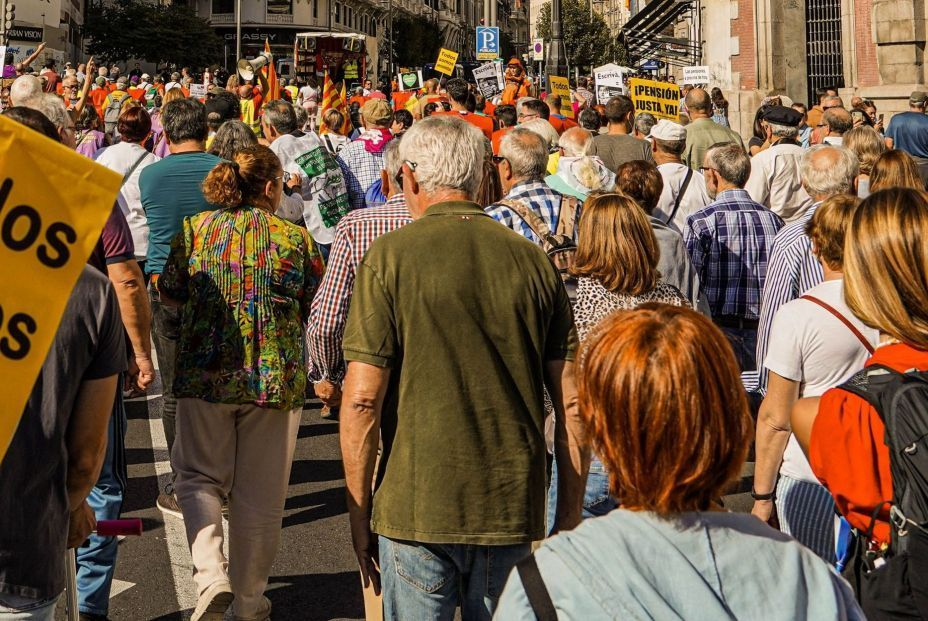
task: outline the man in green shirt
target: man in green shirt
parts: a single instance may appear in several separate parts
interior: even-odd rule
[[[694,88],[685,96],[685,104],[688,108],[691,121],[686,127],[686,144],[682,157],[683,162],[692,169],[698,171],[704,162],[705,153],[714,145],[724,143],[734,143],[744,149],[744,144],[741,136],[732,130],[719,124],[712,120],[712,103],[709,94],[701,88]]]
[[[578,524],[588,457],[583,444],[583,427],[576,409],[573,359],[577,341],[567,295],[558,273],[541,248],[494,221],[473,200],[481,180],[484,140],[479,130],[456,117],[435,116],[412,125],[400,145],[402,185],[413,223],[375,240],[359,266],[343,343],[348,368],[343,394],[340,431],[353,539],[365,585],[372,579],[377,591],[382,574],[385,617],[451,619],[460,604],[464,620],[490,617],[508,572],[530,551],[530,542],[544,537],[545,457],[543,388],[547,386],[556,407],[555,458],[569,473],[559,484],[558,527],[570,528]],[[374,467],[381,436],[384,449],[375,478]]]

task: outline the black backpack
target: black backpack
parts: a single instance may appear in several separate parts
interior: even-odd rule
[[[884,442],[889,449],[894,498],[883,503],[874,511],[868,532],[854,534],[852,559],[844,573],[851,583],[869,621],[896,619],[928,619],[928,372],[913,370],[902,373],[876,364],[861,371],[840,387],[861,397],[874,407],[885,426]],[[891,544],[887,550],[871,551],[868,546],[876,516],[887,503],[890,507]]]

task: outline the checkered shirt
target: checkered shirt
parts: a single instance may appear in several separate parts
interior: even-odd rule
[[[752,200],[744,189],[722,191],[713,203],[691,215],[687,220],[684,232],[684,241],[694,269],[699,277],[702,292],[706,295],[713,317],[728,316],[746,319],[757,319],[760,313],[761,295],[771,249],[775,237],[783,225],[782,219],[768,209]]]
[[[312,303],[307,334],[309,353],[309,376],[311,381],[317,382],[324,379],[337,383],[344,377],[345,367],[342,350],[342,343],[357,267],[367,250],[375,239],[412,222],[403,194],[396,194],[382,206],[350,212],[338,224],[323,280]]]
[[[360,140],[356,140],[343,147],[336,159],[344,175],[351,209],[360,209],[366,207],[365,194],[374,182],[378,179],[384,166],[383,161],[383,153],[371,153],[366,150],[364,142]]]
[[[551,231],[556,231],[560,213],[561,195],[550,188],[543,180],[522,181],[514,185],[506,196],[505,200],[522,200],[536,213],[540,215]],[[521,217],[507,206],[497,203],[487,207],[486,211],[491,217],[537,244],[541,245],[541,240]]]

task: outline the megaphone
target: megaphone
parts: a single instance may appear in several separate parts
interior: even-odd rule
[[[261,52],[258,56],[250,60],[244,59],[240,59],[237,64],[238,73],[244,81],[249,81],[253,79],[256,72],[265,66],[271,63],[273,59],[269,52]]]

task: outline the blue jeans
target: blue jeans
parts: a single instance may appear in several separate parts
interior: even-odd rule
[[[43,600],[37,600],[10,595],[0,593],[0,621],[54,621],[56,606],[59,597]]]
[[[597,456],[593,454],[588,477],[586,482],[582,513],[583,519],[602,516],[617,508],[619,503],[610,493],[609,480],[608,474],[604,466]],[[548,492],[547,501],[546,529],[549,534],[554,530],[557,506],[557,464],[555,459],[552,465],[551,481]]]
[[[454,619],[456,607],[461,606],[463,621],[490,621],[509,574],[515,564],[532,553],[530,543],[502,546],[491,546],[460,544],[431,544],[394,540],[381,536],[379,540],[380,565],[382,578],[384,618],[393,621],[437,621]]]
[[[119,519],[126,482],[125,436],[127,421],[121,390],[117,390],[115,406],[108,427],[107,449],[99,479],[86,500],[94,512],[97,520]],[[77,549],[77,579],[79,612],[106,616],[108,609],[110,592],[118,548],[118,538],[90,535],[86,545]]]
[[[756,370],[757,329],[751,328],[732,328],[719,326],[729,341],[734,351],[736,359],[742,372]]]

